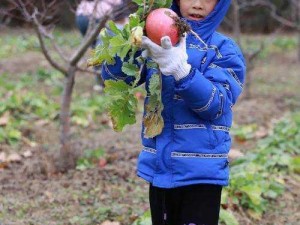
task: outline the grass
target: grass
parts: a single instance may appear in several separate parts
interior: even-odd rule
[[[0,59],[5,59],[10,57],[14,57],[18,55],[23,54],[29,51],[40,51],[38,39],[33,30],[30,30],[21,28],[18,32],[11,30],[6,31],[1,33],[0,40],[0,47],[1,45],[0,54]],[[68,50],[72,49],[80,44],[81,37],[78,31],[72,31],[66,32],[63,30],[57,29],[53,34],[53,36],[59,46]],[[51,42],[48,40],[46,40],[46,46],[50,46]]]

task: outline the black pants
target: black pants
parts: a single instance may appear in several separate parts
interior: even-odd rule
[[[216,185],[199,184],[169,189],[158,188],[150,185],[149,196],[152,221],[153,225],[218,225],[218,224],[222,186]]]

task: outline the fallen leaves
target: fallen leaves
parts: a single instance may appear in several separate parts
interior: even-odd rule
[[[0,118],[0,126],[6,126],[8,123],[10,118],[10,114],[9,111],[6,111]]]
[[[10,163],[21,163],[23,159],[24,158],[28,158],[32,157],[33,153],[29,150],[27,150],[21,154],[15,152],[8,154],[4,152],[0,152],[0,169],[4,169],[8,168]]]
[[[11,155],[10,153],[6,159],[7,162],[11,162],[20,163],[22,161],[22,157],[17,153],[12,153]]]
[[[229,154],[228,156],[230,161],[232,161],[244,156],[244,152],[243,154],[239,149],[236,149],[232,148],[231,150],[230,148]]]
[[[8,156],[5,152],[1,152],[0,155],[0,169],[5,169],[9,167],[9,164],[14,162],[16,163],[20,163],[22,159],[22,158],[19,154],[15,153],[9,154]]]
[[[102,223],[98,225],[120,225],[120,222],[105,220],[107,221],[105,221]]]

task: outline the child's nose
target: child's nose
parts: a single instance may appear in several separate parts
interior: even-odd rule
[[[192,7],[196,9],[203,9],[203,5],[202,0],[194,0],[193,3]]]

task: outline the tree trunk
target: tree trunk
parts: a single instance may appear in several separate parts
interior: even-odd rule
[[[59,169],[65,171],[71,168],[75,168],[75,157],[72,151],[70,140],[70,106],[71,104],[73,87],[75,82],[75,75],[76,69],[74,66],[70,66],[65,79],[64,91],[63,92],[61,105],[60,118],[61,125],[60,138],[61,147],[60,154],[61,163],[60,164]]]
[[[244,88],[244,98],[248,100],[252,98],[251,89],[250,89],[252,85],[251,86],[252,82],[252,75],[251,70],[248,70],[246,77],[246,80]]]
[[[300,62],[300,28],[297,33],[298,33],[298,62]],[[300,11],[300,10],[299,9],[299,11]]]
[[[297,26],[298,42],[298,62],[300,62],[300,1],[298,1],[297,12],[298,10],[298,16],[296,22],[297,20]]]
[[[237,0],[234,0],[233,3],[233,30],[235,39],[237,42],[239,46],[241,43],[240,38],[241,34],[240,23],[239,6]]]

